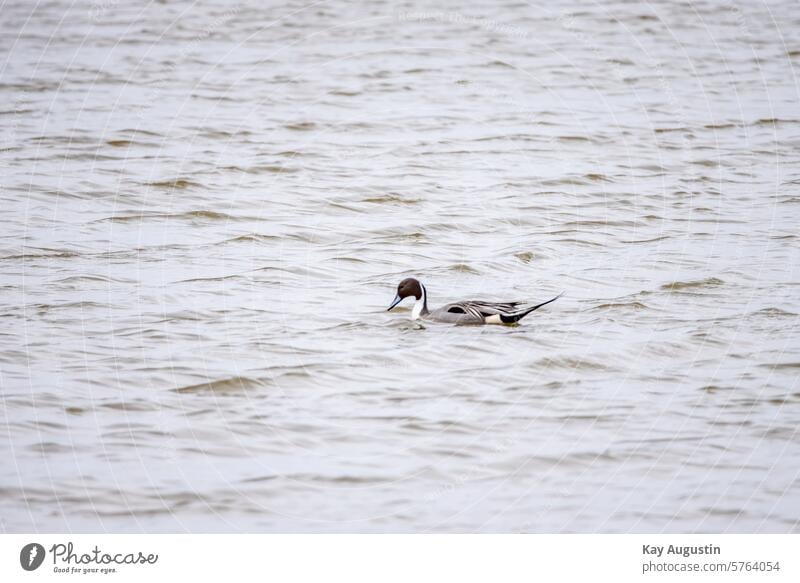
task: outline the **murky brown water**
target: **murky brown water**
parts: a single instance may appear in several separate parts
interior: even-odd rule
[[[538,532],[653,531],[796,532],[800,523],[800,407],[798,325],[800,310],[800,110],[796,72],[800,64],[800,4],[793,2],[584,2],[554,8],[551,3],[406,4],[325,2],[264,7],[262,2],[157,4],[110,0],[93,4],[4,2],[0,19],[2,164],[0,256],[1,523],[3,531],[531,531]],[[433,305],[470,297],[542,301],[563,290],[566,297],[527,318],[520,327],[411,326],[408,311],[386,313],[397,282],[412,274],[427,284]]]

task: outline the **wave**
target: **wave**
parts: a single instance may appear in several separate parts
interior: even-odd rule
[[[702,280],[684,281],[678,281],[661,285],[659,289],[666,291],[677,291],[700,288],[711,287],[718,287],[724,285],[724,283],[721,279],[714,277],[710,277]]]

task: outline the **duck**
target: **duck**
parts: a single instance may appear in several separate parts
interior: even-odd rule
[[[386,311],[390,311],[402,302],[407,296],[415,298],[411,316],[412,320],[424,319],[439,322],[458,324],[514,324],[532,312],[558,299],[562,294],[542,303],[532,306],[527,302],[500,302],[496,303],[480,301],[465,301],[450,303],[431,311],[427,304],[427,291],[425,286],[415,278],[407,278],[398,283],[396,296]]]

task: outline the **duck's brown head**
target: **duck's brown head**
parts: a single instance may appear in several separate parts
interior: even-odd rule
[[[407,297],[412,296],[417,300],[421,299],[423,296],[423,290],[422,286],[418,280],[414,278],[406,278],[399,283],[396,295],[392,303],[387,310],[391,310],[395,307]]]

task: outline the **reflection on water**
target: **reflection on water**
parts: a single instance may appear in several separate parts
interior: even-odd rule
[[[2,22],[2,233],[0,239],[0,380],[3,398],[0,527],[6,531],[722,531],[797,532],[800,515],[800,356],[798,352],[800,175],[798,89],[800,5],[795,2],[614,4],[446,6],[328,3],[264,9],[260,2],[147,5],[120,0],[89,5],[5,3]],[[411,274],[426,282],[432,305],[465,298],[542,301],[566,290],[566,296],[513,327],[412,326],[408,311],[385,312],[398,281]]]

